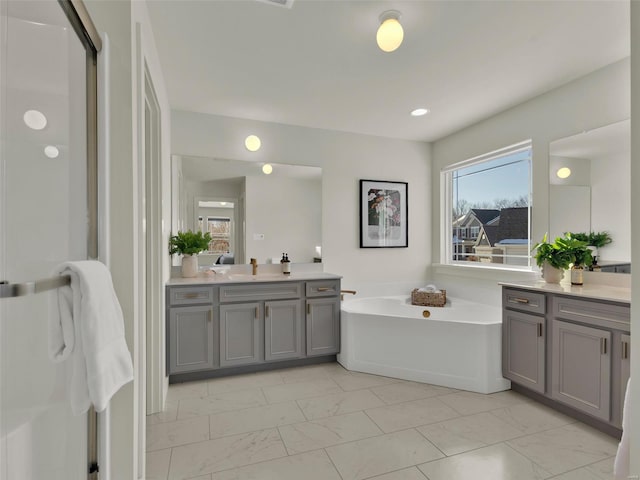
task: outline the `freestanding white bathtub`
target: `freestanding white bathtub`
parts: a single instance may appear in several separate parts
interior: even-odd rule
[[[339,363],[350,370],[404,379],[482,393],[490,393],[510,389],[510,382],[501,376],[501,335],[502,321],[500,308],[480,304],[456,298],[449,299],[444,307],[424,307],[411,305],[409,297],[403,296],[354,299],[344,303],[341,310],[341,352],[338,356]],[[425,309],[431,313],[428,319],[423,316]]]

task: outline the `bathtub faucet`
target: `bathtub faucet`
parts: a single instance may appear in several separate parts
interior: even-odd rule
[[[341,301],[344,300],[344,294],[349,294],[356,295],[357,292],[354,290],[342,290],[340,291],[341,295]]]

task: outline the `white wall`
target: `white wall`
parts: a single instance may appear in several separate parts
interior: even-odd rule
[[[200,114],[191,112],[172,111],[172,150],[176,154],[316,166],[323,168],[322,201],[322,239],[324,270],[344,276],[343,288],[378,283],[421,282],[426,279],[427,267],[431,262],[431,157],[429,143],[397,140],[378,137]],[[389,249],[359,249],[359,183],[360,179],[408,181],[409,247]],[[244,138],[253,132],[262,138],[262,149],[252,154],[244,148]]]
[[[182,222],[186,229],[190,229],[194,231],[197,229],[195,203],[197,198],[212,200],[221,200],[238,201],[241,195],[241,184],[230,184],[229,182],[221,181],[200,182],[186,181],[185,183],[184,198],[186,202],[186,218]]]
[[[136,51],[141,51],[153,81],[161,112],[162,152],[162,244],[167,245],[171,218],[170,205],[171,180],[170,163],[170,120],[168,100],[145,3],[125,1],[113,2],[85,0],[85,4],[98,31],[109,36],[110,44],[109,86],[110,90],[108,128],[110,133],[106,147],[109,153],[110,190],[109,195],[109,224],[110,266],[116,292],[123,311],[127,344],[133,356],[136,372],[142,359],[139,341],[139,303],[143,297],[140,291],[140,278],[138,233],[143,217],[138,210],[138,114],[140,77],[137,72],[141,71],[140,59],[136,58]],[[117,393],[112,400],[110,421],[111,441],[108,447],[110,472],[100,471],[105,478],[126,479],[138,478],[142,468],[138,463],[138,451],[139,437],[144,439],[144,432],[139,432],[140,418],[140,404],[144,397],[144,386],[137,377]],[[162,264],[162,278],[168,280],[170,272],[169,255],[165,253]],[[141,44],[138,49],[136,37],[136,23],[141,33]]]
[[[110,268],[116,293],[123,312],[126,338],[129,349],[135,355],[134,333],[137,320],[136,313],[134,277],[135,273],[134,250],[134,206],[133,136],[134,128],[132,107],[133,103],[132,80],[132,26],[131,5],[127,2],[110,2],[88,1],[86,5],[98,31],[110,35],[110,81],[109,124],[110,136],[108,140],[111,188],[110,195]],[[137,477],[137,410],[135,386],[132,382],[122,388],[113,398],[110,405],[112,422],[110,422],[111,438],[109,465],[112,478],[132,479]]]
[[[631,192],[631,209],[632,243],[636,248],[632,250],[632,264],[638,265],[640,261],[640,253],[637,247],[640,241],[640,189],[636,187],[640,184],[640,121],[631,121],[631,184],[635,186]],[[640,2],[631,1],[631,104],[632,118],[640,120]],[[631,326],[632,332],[640,331],[640,282],[636,273],[632,279]],[[632,395],[637,406],[640,394],[640,348],[633,348],[631,355],[631,374],[633,378]],[[640,445],[640,412],[636,408],[631,418],[631,444],[633,452],[638,452]],[[640,455],[631,455],[631,473],[640,476]]]
[[[599,258],[603,260],[630,261],[631,249],[631,209],[630,154],[620,154],[609,156],[605,158],[595,158],[591,160],[591,230],[597,232],[607,230],[611,235],[614,242],[599,250]]]
[[[533,145],[532,177],[533,185],[532,233],[534,242],[540,239],[549,228],[549,143],[554,140],[629,118],[630,114],[630,59],[625,59],[576,80],[435,142],[432,151],[433,170],[432,187],[432,217],[434,226],[440,224],[440,183],[439,170],[449,165],[530,138]],[[440,248],[440,235],[438,227],[432,229],[432,256],[438,263]],[[452,269],[438,268],[434,278],[449,281],[453,279],[446,274]],[[495,292],[491,298],[498,299],[499,288],[496,283],[491,283]],[[480,273],[478,280],[472,284],[482,284],[482,288],[486,287]]]
[[[316,246],[322,243],[321,223],[322,219],[322,186],[320,180],[306,180],[283,177],[264,176],[246,177],[246,241],[247,259],[256,258],[259,263],[268,263],[269,259],[282,257],[282,253],[287,253],[291,262],[304,263],[312,263]],[[264,235],[264,239],[256,239],[255,235]]]

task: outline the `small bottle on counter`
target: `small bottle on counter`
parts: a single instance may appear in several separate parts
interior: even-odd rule
[[[282,273],[288,276],[291,272],[290,267],[290,261],[288,257],[288,254],[283,254],[283,259],[281,260],[282,268]]]

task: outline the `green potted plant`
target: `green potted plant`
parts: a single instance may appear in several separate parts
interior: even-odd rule
[[[591,232],[567,233],[573,238],[585,242],[587,246],[591,251],[592,255],[594,261],[596,261],[598,256],[598,249],[612,243],[612,238],[608,232],[603,231],[601,232]]]
[[[573,260],[571,268],[571,283],[574,285],[583,285],[583,272],[585,267],[591,266],[593,262],[592,251],[589,249],[588,242],[575,237],[575,236],[568,232],[563,239],[561,239],[564,246],[573,256]]]
[[[542,269],[542,278],[549,283],[560,283],[565,271],[573,266],[580,267],[586,265],[591,265],[592,260],[591,253],[587,247],[586,242],[577,239],[570,234],[568,234],[563,237],[557,237],[551,244],[547,238],[547,234],[545,234],[541,242],[537,243],[533,248],[535,252],[536,265]]]
[[[170,248],[169,253],[172,255],[177,253],[183,256],[182,263],[182,276],[188,278],[197,276],[197,254],[208,249],[209,244],[211,241],[211,236],[209,232],[204,233],[200,231],[195,232],[188,230],[184,232],[180,231],[175,235],[170,237]]]

